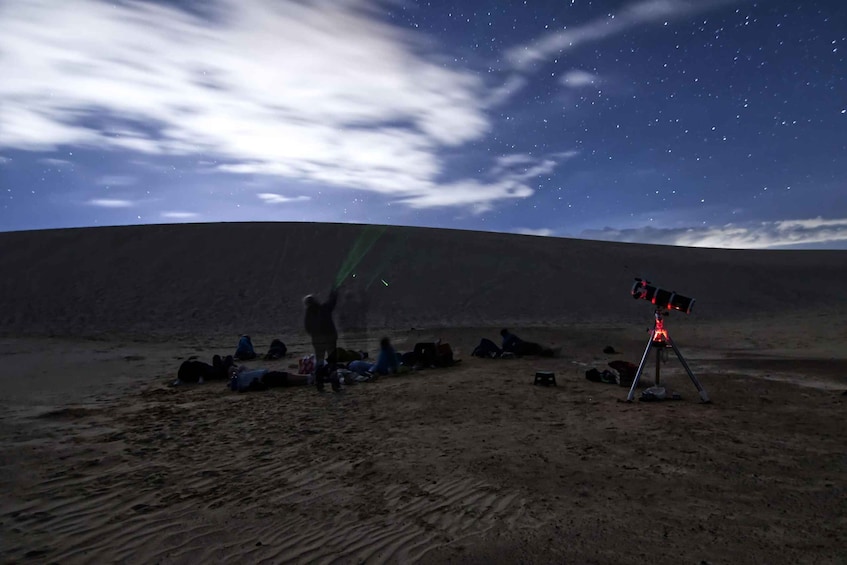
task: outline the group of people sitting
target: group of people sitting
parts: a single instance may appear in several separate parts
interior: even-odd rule
[[[249,335],[245,334],[240,336],[238,344],[233,358],[240,360],[251,360],[257,358],[253,344]],[[272,360],[284,358],[287,353],[287,347],[280,339],[274,339],[272,342],[268,352],[264,357],[265,360]]]
[[[264,390],[268,388],[313,385],[322,391],[327,380],[331,383],[333,390],[339,390],[342,384],[351,384],[373,380],[382,375],[396,374],[415,368],[446,365],[448,360],[452,363],[452,352],[447,344],[425,343],[417,344],[414,351],[402,354],[398,353],[388,337],[380,339],[380,348],[375,362],[370,360],[367,352],[350,350],[338,347],[329,354],[324,363],[317,363],[314,355],[301,359],[299,373],[291,373],[263,368],[251,369],[244,365],[238,365],[236,361],[254,360],[258,358],[249,335],[241,335],[235,354],[224,357],[214,354],[211,365],[198,360],[193,356],[181,364],[175,385],[218,380],[229,381],[229,387],[235,391]],[[280,340],[275,339],[264,359],[268,360],[285,358],[288,350]],[[449,351],[449,355],[438,356],[439,347],[442,351]]]
[[[314,295],[308,295],[302,300],[305,308],[304,328],[311,339],[315,354],[303,360],[313,359],[306,366],[302,364],[297,374],[265,369],[249,369],[234,362],[252,360],[258,357],[249,334],[241,335],[234,355],[223,358],[215,354],[210,365],[191,358],[180,367],[176,384],[228,378],[230,389],[241,391],[314,384],[321,393],[327,380],[335,391],[339,390],[346,375],[351,383],[400,372],[402,368],[417,368],[450,366],[455,363],[451,346],[439,342],[416,344],[413,351],[401,354],[396,351],[388,337],[381,338],[379,352],[375,362],[369,361],[367,353],[347,350],[337,347],[338,335],[333,319],[333,313],[337,300],[337,289],[333,288],[326,302],[320,302]],[[504,328],[500,333],[502,338],[502,348],[485,338],[473,352],[473,356],[492,357],[534,355],[552,357],[558,353],[554,350],[536,343],[522,340]],[[264,360],[282,359],[287,356],[287,348],[282,341],[274,339]]]

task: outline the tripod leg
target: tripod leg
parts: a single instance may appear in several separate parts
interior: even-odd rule
[[[679,350],[671,338],[667,335],[667,339],[674,351],[699,393],[702,402],[706,403],[710,402],[710,400],[707,393],[693,373]]]
[[[655,331],[652,331],[648,343],[641,360],[636,374],[627,397],[627,402],[631,402],[634,398],[634,394],[644,367],[646,362],[647,357],[652,346],[655,335]]]
[[[655,386],[660,386],[660,370],[662,359],[662,351],[665,349],[657,346],[656,351],[656,358],[655,379],[655,383],[654,381]]]

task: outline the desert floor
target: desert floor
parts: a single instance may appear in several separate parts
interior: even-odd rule
[[[714,402],[704,405],[673,354],[662,368],[663,383],[682,395],[682,401],[623,403],[628,389],[586,381],[584,371],[617,358],[639,362],[651,324],[533,329],[514,328],[522,337],[564,346],[560,359],[483,360],[468,356],[481,337],[497,338],[497,328],[389,332],[400,351],[439,336],[453,345],[462,362],[453,368],[425,370],[320,394],[308,387],[239,394],[226,390],[223,383],[169,387],[181,360],[195,354],[202,360],[233,352],[237,336],[199,337],[168,342],[129,338],[100,340],[10,338],[0,339],[0,531],[0,557],[8,562],[107,563],[303,562],[312,563],[844,563],[847,558],[847,440],[844,432],[847,380],[844,328],[821,316],[704,325],[673,317],[667,327]],[[290,359],[246,364],[286,369],[309,350],[301,337],[255,336],[258,351],[277,337],[289,344]],[[532,386],[535,370],[555,370],[558,387]],[[374,350],[379,331],[340,342]],[[645,378],[652,379],[655,361],[651,355]],[[621,355],[603,355],[605,345],[612,345]]]

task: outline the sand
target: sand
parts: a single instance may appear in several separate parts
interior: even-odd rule
[[[0,524],[0,558],[7,562],[130,563],[264,562],[343,563],[843,563],[847,513],[847,448],[843,428],[847,383],[847,322],[843,292],[847,253],[696,250],[442,230],[387,228],[343,288],[358,292],[359,310],[337,313],[350,328],[365,321],[368,331],[343,330],[341,344],[374,350],[380,335],[390,335],[400,350],[440,337],[453,345],[461,364],[350,386],[338,394],[298,388],[239,394],[219,383],[171,388],[178,364],[192,354],[204,359],[234,351],[239,332],[248,331],[260,352],[277,336],[289,345],[289,359],[247,364],[285,370],[310,349],[299,327],[302,294],[326,290],[363,229],[360,225],[227,224],[88,229],[0,234]],[[618,358],[638,362],[649,334],[651,305],[628,297],[632,277],[646,274],[698,299],[692,315],[671,314],[667,327],[714,402],[701,405],[693,385],[673,356],[662,368],[663,383],[683,396],[680,401],[624,403],[626,388],[586,381],[584,371]],[[494,360],[469,357],[481,336],[494,339],[503,324],[527,338],[562,347],[561,358]],[[536,370],[555,371],[558,387],[533,386]]]

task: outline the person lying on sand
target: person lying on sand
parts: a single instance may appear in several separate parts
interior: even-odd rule
[[[348,370],[362,375],[371,374],[387,375],[391,373],[397,373],[399,370],[398,356],[388,337],[383,337],[380,342],[380,351],[376,363],[372,363],[362,360],[358,360],[350,362],[347,367]]]
[[[256,369],[251,369],[243,365],[229,367],[229,388],[234,391],[241,392],[266,390],[270,388],[302,386],[307,386],[313,384],[312,375],[298,374],[292,374],[282,371],[273,371],[264,368]],[[336,391],[340,390],[340,382],[338,374],[334,367],[329,365],[325,365],[315,371],[323,371],[327,373],[324,378],[332,383],[332,388]]]
[[[234,391],[242,392],[250,390],[265,390],[269,388],[281,387],[304,386],[309,384],[309,375],[301,375],[291,374],[281,371],[273,371],[264,368],[258,369],[250,369],[243,365],[236,366],[234,365],[228,369],[229,377],[229,388]]]
[[[556,357],[557,351],[551,348],[543,346],[537,343],[525,341],[510,332],[505,327],[500,333],[503,339],[502,344],[502,351],[506,352],[510,352],[517,356],[532,355],[547,357]]]

